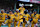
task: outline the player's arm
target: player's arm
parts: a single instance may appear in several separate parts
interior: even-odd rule
[[[1,12],[0,14],[0,22],[3,22],[6,21],[2,19]]]
[[[21,8],[19,8],[19,13],[21,10]]]

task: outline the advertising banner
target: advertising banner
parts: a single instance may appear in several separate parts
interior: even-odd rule
[[[30,0],[31,3],[40,3],[40,0]]]
[[[18,1],[29,2],[31,1],[29,0],[18,0]]]

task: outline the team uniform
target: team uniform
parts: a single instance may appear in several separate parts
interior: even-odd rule
[[[33,15],[32,19],[33,17],[33,19],[31,23],[32,23],[31,27],[34,27],[35,24],[38,23],[39,14],[35,14],[37,15]],[[31,16],[32,16],[32,15],[31,14]]]
[[[2,21],[4,24],[5,20],[5,19],[7,15],[6,13],[0,13],[0,27],[1,27]]]
[[[24,17],[23,19],[24,14],[20,14],[20,18],[19,22],[22,26],[23,22]]]
[[[21,14],[23,14],[25,9],[25,8],[20,7],[19,10]]]
[[[35,24],[38,23],[38,19],[34,18],[33,18],[32,22],[32,26],[30,27],[34,27]]]
[[[19,9],[20,13],[19,11],[20,15],[21,13],[20,17],[21,20],[19,21],[23,20],[21,18],[23,18],[25,8],[20,7]]]
[[[31,18],[34,18],[35,17],[33,12],[31,15]]]
[[[20,13],[20,19],[19,23],[21,23],[22,25],[23,21],[22,17],[23,18],[25,8],[20,7],[19,9]]]
[[[31,20],[31,22],[32,26],[31,24],[31,27],[34,27],[34,24],[32,24],[33,19],[35,17],[33,12],[31,15],[32,22]]]
[[[34,27],[34,26],[36,23],[40,23],[40,14],[34,14],[35,13],[31,14],[31,18],[30,18],[30,15],[28,13],[25,14],[24,11],[26,9],[21,7],[19,8],[19,11],[15,12],[14,14],[10,14],[10,11],[9,14],[6,14],[6,13],[0,13],[0,27],[1,27],[1,24],[5,22],[5,25],[7,23],[8,24],[8,27],[11,27],[11,23],[14,23],[14,27],[16,27],[16,23],[18,27],[20,27],[20,23],[23,27],[25,27],[25,24],[27,24],[28,26],[27,27],[30,27],[29,25],[30,25],[30,22],[31,22],[31,27]],[[6,22],[5,22],[5,19],[7,15],[7,19]],[[21,11],[19,12],[19,11]],[[29,21],[31,21],[29,22]],[[17,12],[18,12],[18,13]],[[31,20],[30,20],[31,19]]]
[[[23,24],[23,27],[25,27],[25,24],[29,24],[29,20],[30,16],[29,14],[25,14],[24,16],[25,20]],[[29,25],[27,26],[29,27]]]
[[[16,23],[18,27],[20,26],[18,25],[20,25],[18,21],[19,21],[19,11],[17,14],[15,11],[14,15],[15,15],[14,27],[16,27]],[[18,22],[18,23],[17,24],[17,22]]]
[[[13,20],[15,16],[13,15],[15,14],[8,14],[7,16],[8,18],[5,23],[6,24],[7,22],[8,26],[9,27],[11,27],[11,23],[13,23]]]
[[[38,20],[39,18],[39,14],[36,14],[35,16]]]

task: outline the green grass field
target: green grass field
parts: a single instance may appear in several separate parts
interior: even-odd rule
[[[9,27],[7,25],[5,26],[0,26],[3,27]],[[12,25],[11,27],[13,27]]]
[[[8,27],[8,25],[3,25],[0,27]],[[11,25],[11,27],[14,27],[14,25]],[[17,27],[17,26],[16,25],[16,27]]]
[[[0,26],[3,27],[9,27],[7,26]],[[10,26],[13,27],[15,26]],[[17,25],[16,27],[18,27]],[[22,27],[21,25],[20,27]]]
[[[7,26],[0,26],[3,27],[9,27]],[[15,26],[10,26],[13,27]],[[21,25],[20,27],[22,27]],[[16,27],[17,27],[17,26],[16,25]]]

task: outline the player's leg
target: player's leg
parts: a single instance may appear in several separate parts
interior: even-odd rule
[[[28,27],[30,27],[30,23],[31,22],[27,21]]]
[[[22,22],[23,26],[24,27],[25,27],[25,22],[24,24],[25,18],[23,18],[23,24]]]
[[[20,23],[22,22],[19,21],[17,26],[20,27]]]
[[[14,22],[14,27],[16,27],[17,22]]]
[[[9,22],[8,27],[11,27],[11,24]]]
[[[2,22],[1,24],[0,22],[0,27],[1,27]]]
[[[2,22],[4,22],[4,20],[0,20],[0,27],[1,27]]]
[[[34,24],[32,24],[31,27],[34,27]]]

